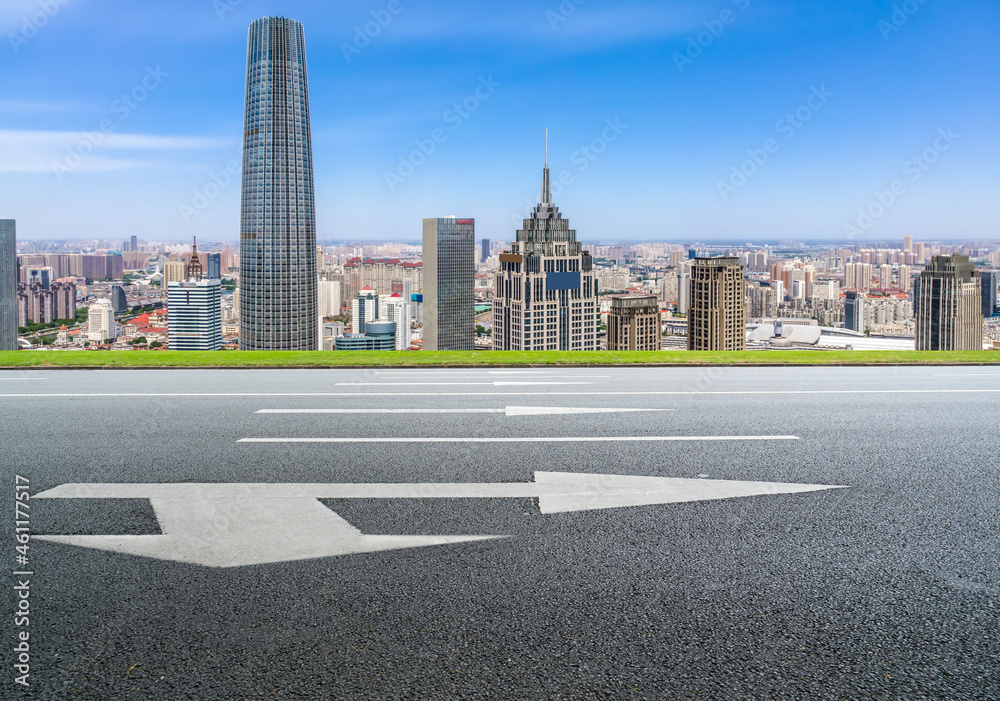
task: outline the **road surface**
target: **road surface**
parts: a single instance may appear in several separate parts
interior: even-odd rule
[[[18,565],[13,513],[3,522],[8,552],[8,612],[20,606],[18,583],[29,579],[30,626],[4,626],[4,686],[17,698],[14,649],[21,631],[30,631],[29,699],[600,699],[775,698],[1000,699],[1000,441],[1000,371],[992,368],[895,368],[632,368],[188,371],[0,371],[0,446],[10,505],[15,500],[17,474],[28,481],[31,541],[25,563]]]

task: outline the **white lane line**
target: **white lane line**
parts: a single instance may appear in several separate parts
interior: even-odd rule
[[[255,414],[454,414],[477,413],[493,413],[502,414],[506,410],[502,408],[492,408],[488,409],[265,409],[256,411]]]
[[[0,377],[0,381],[40,381],[47,380],[50,378],[40,377]]]
[[[490,382],[352,382],[336,383],[336,386],[452,386],[526,386],[551,385],[578,385],[597,384],[590,382],[572,382],[550,381],[537,382],[533,381],[494,381]]]
[[[505,370],[498,371],[480,370],[427,370],[413,369],[409,370],[401,369],[400,370],[384,371],[371,371],[373,375],[391,376],[408,375],[440,376],[451,375],[477,375],[500,374],[541,375],[550,375],[557,374],[567,371],[564,369],[552,371],[542,370],[531,370],[527,371]]]
[[[417,375],[402,374],[398,375],[389,375],[377,376],[377,381],[367,384],[386,384],[396,380],[424,380],[428,381],[437,379],[473,381],[478,380],[483,384],[500,379],[526,381],[536,379],[550,381],[568,379],[610,379],[610,376],[585,375],[568,375],[550,374],[521,376],[496,374],[496,376],[476,375],[431,375],[423,374]]]
[[[713,442],[730,441],[762,441],[773,440],[784,441],[801,440],[796,436],[650,436],[632,437],[610,436],[606,437],[590,436],[581,437],[388,437],[366,438],[343,437],[331,438],[240,438],[237,443],[380,443],[521,443],[640,442],[709,441]]]
[[[977,393],[992,394],[1000,393],[1000,389],[914,389],[910,390],[785,390],[763,391],[644,391],[626,392],[604,391],[570,392],[366,392],[297,392],[253,393],[241,392],[219,393],[0,393],[0,398],[215,398],[246,397],[312,397],[369,399],[379,397],[442,397],[581,396],[725,396],[758,395],[762,396],[781,395],[861,395],[884,394],[961,394],[965,395]]]
[[[504,414],[509,417],[581,414],[601,414],[610,413],[660,412],[675,411],[673,409],[620,408],[552,407],[508,406],[504,408],[486,409],[411,409],[407,408],[397,409],[260,409],[256,414],[423,414]]]
[[[1000,373],[949,373],[947,374],[935,374],[934,377],[1000,377]]]

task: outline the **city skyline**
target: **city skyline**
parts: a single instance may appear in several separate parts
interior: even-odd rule
[[[989,193],[996,187],[996,99],[980,87],[998,70],[998,56],[987,48],[1000,14],[992,3],[972,2],[958,8],[913,2],[915,12],[899,14],[890,1],[792,9],[778,2],[636,2],[610,7],[594,2],[470,9],[448,1],[418,7],[402,0],[343,10],[306,2],[285,3],[279,10],[304,22],[310,39],[316,140],[318,237],[322,240],[418,240],[421,219],[445,211],[475,215],[480,235],[503,242],[534,196],[530,164],[539,158],[543,128],[552,127],[553,186],[566,176],[558,197],[592,241],[619,238],[613,219],[623,206],[640,213],[646,240],[703,242],[764,240],[895,241],[908,234],[926,240],[997,239],[1000,210]],[[38,2],[11,0],[0,12],[9,87],[0,105],[0,182],[10,197],[2,216],[18,219],[20,239],[115,238],[237,240],[239,216],[240,145],[232,125],[241,123],[245,26],[278,8],[259,1],[179,2],[168,8],[134,6],[111,0],[59,4],[54,14],[37,23]],[[525,100],[539,107],[524,113]]]

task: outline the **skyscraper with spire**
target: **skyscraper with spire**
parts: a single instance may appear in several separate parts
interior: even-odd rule
[[[186,280],[167,282],[168,336],[170,350],[220,350],[222,345],[221,320],[221,280],[204,277],[203,267],[198,256],[196,238],[193,242],[191,256],[186,268]]]
[[[548,164],[548,134],[546,129],[546,155],[540,202],[518,232],[510,251],[500,254],[500,269],[496,276],[493,312],[493,350],[598,350],[597,333],[599,322],[598,290],[593,271],[593,259],[577,240],[577,234],[552,202],[550,172]]]
[[[313,164],[304,29],[300,22],[284,18],[266,17],[251,23],[248,40],[240,242],[240,346],[242,350],[314,350],[318,349],[316,227]]]

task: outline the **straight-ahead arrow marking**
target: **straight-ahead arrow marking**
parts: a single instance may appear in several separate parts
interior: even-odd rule
[[[826,490],[839,487],[820,485],[538,472],[533,483],[441,484],[68,484],[34,495],[40,499],[87,498],[150,499],[163,534],[138,536],[35,536],[38,540],[212,567],[232,567],[493,539],[506,536],[439,536],[365,535],[317,500],[323,499],[528,498],[536,497],[542,514]]]

